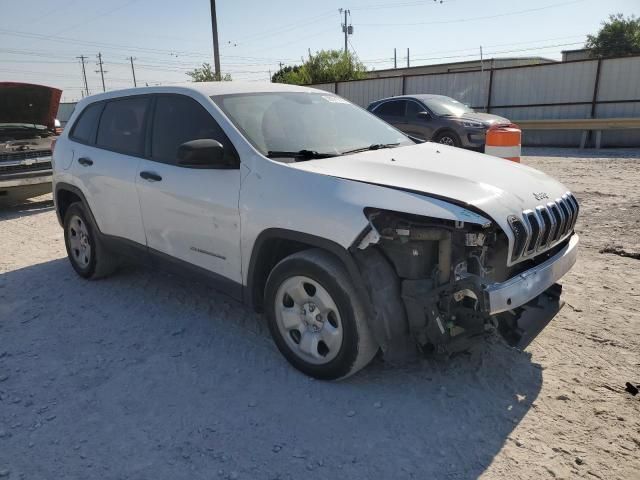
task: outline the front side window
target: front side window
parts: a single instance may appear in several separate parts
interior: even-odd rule
[[[218,124],[212,117],[201,105],[191,98],[180,95],[158,96],[154,112],[151,148],[151,159],[163,163],[176,164],[178,147],[187,141],[202,139],[212,139],[218,141],[224,146],[225,154],[231,165],[236,157],[237,158],[232,145]]]
[[[212,98],[251,143],[264,155],[279,151],[295,152],[304,150],[335,155],[339,155],[350,150],[368,147],[375,144],[390,145],[409,145],[413,143],[402,133],[370,113],[335,95],[309,92],[266,92],[262,93],[232,94],[216,96]]]
[[[423,102],[431,111],[440,116],[460,116],[466,113],[472,113],[475,111],[468,106],[452,98],[444,96],[433,96],[435,97],[420,98]]]
[[[106,105],[99,123],[96,145],[100,147],[122,153],[142,156],[144,140],[144,119],[149,101],[147,97],[135,97],[108,101]]]
[[[412,118],[416,117],[419,113],[426,111],[426,109],[414,101],[408,101],[407,104],[407,117]]]
[[[103,107],[103,103],[95,103],[88,106],[83,110],[75,124],[75,125],[71,134],[71,138],[86,143],[91,144],[95,141],[96,135],[96,130],[101,111]]]
[[[405,115],[405,107],[407,102],[403,100],[397,100],[393,101],[389,101],[385,102],[374,110],[377,115],[388,116],[396,116],[401,117]]]

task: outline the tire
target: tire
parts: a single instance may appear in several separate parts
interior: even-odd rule
[[[459,137],[455,132],[449,131],[444,132],[440,133],[434,138],[434,142],[450,146],[457,147],[461,147],[461,141]]]
[[[82,277],[88,279],[97,279],[105,277],[114,272],[118,265],[118,259],[104,247],[97,234],[98,230],[92,220],[91,216],[87,214],[84,204],[77,202],[69,206],[64,216],[64,235],[65,245],[70,262],[75,271]]]
[[[378,351],[378,347],[367,325],[365,311],[348,273],[342,263],[334,256],[320,249],[310,249],[290,255],[277,264],[268,277],[265,290],[265,304],[268,323],[271,334],[279,350],[294,367],[312,377],[324,380],[342,379],[352,375],[367,365]]]

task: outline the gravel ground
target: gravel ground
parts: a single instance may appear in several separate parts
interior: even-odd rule
[[[21,206],[0,210],[0,478],[51,479],[325,479],[332,478],[371,479],[571,478],[628,479],[640,477],[640,398],[624,391],[626,381],[640,384],[640,262],[628,256],[639,253],[640,209],[640,150],[590,152],[555,149],[530,149],[522,161],[562,179],[582,202],[582,215],[577,227],[582,239],[580,262],[564,280],[567,306],[524,353],[510,349],[494,338],[472,353],[444,361],[423,360],[410,366],[394,367],[379,361],[345,382],[329,383],[312,380],[292,369],[274,348],[262,318],[203,284],[131,267],[106,280],[87,282],[76,276],[65,257],[63,237],[48,195]],[[599,253],[605,246],[618,253]]]

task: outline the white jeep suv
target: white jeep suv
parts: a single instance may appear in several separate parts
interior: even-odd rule
[[[70,261],[77,274],[92,280],[113,272],[121,258],[145,259],[205,276],[223,291],[265,313],[273,339],[286,359],[306,374],[323,379],[343,378],[363,368],[378,351],[394,359],[426,351],[445,353],[463,349],[486,331],[497,329],[510,344],[524,349],[561,308],[559,280],[576,261],[578,237],[574,232],[579,206],[574,196],[564,186],[541,172],[509,161],[433,143],[417,143],[373,115],[335,95],[314,89],[278,84],[217,82],[124,90],[92,96],[80,101],[54,150],[54,198]]]

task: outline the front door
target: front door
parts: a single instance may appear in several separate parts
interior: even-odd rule
[[[240,181],[240,169],[187,168],[179,165],[177,161],[178,146],[185,142],[198,139],[215,139],[225,146],[225,155],[237,157],[237,152],[218,124],[200,103],[191,97],[180,95],[157,95],[153,109],[151,130],[146,159],[140,160],[136,181],[148,247],[154,251],[176,258],[223,276],[241,284],[239,199]]]
[[[407,100],[406,116],[406,124],[403,131],[409,135],[416,137],[423,140],[429,140],[433,137],[435,123],[433,115],[424,106],[413,100]]]

